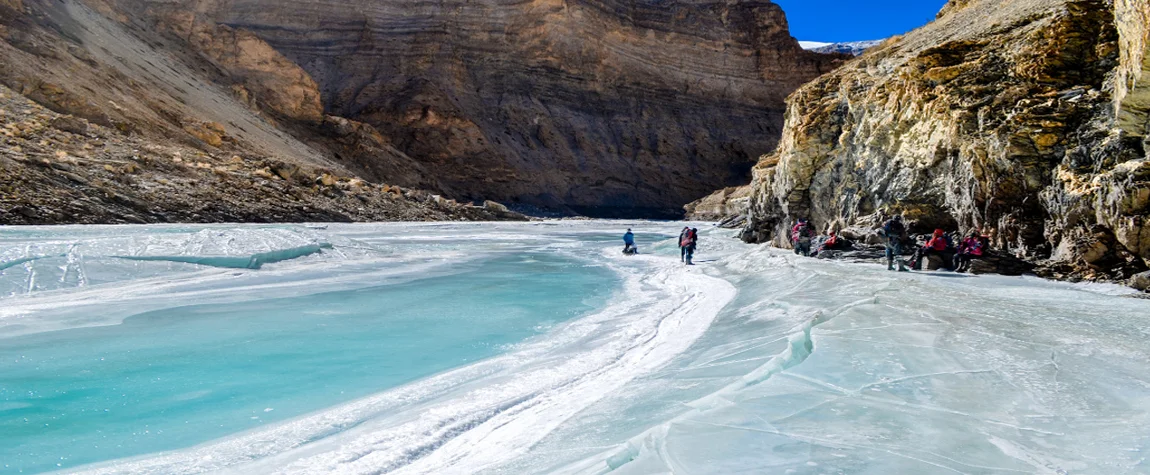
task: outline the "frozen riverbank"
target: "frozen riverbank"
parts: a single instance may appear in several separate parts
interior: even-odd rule
[[[183,298],[212,299],[239,311],[255,296],[275,300],[302,289],[351,290],[364,275],[386,282],[411,281],[413,274],[460,275],[456,265],[480,271],[479,280],[523,284],[539,275],[533,261],[575,260],[609,274],[614,294],[568,320],[556,319],[533,336],[482,360],[340,404],[336,400],[308,414],[261,426],[192,447],[83,467],[91,473],[191,473],[217,469],[237,473],[733,473],[815,473],[842,471],[853,473],[1142,473],[1148,438],[1140,429],[1150,420],[1150,330],[1150,302],[1106,294],[1124,292],[1118,287],[1087,287],[1023,278],[926,273],[890,273],[877,266],[804,259],[728,238],[725,231],[705,231],[696,267],[680,266],[672,237],[682,224],[591,222],[481,225],[345,226],[305,230],[333,249],[254,270],[194,268],[181,280],[155,270],[150,286]],[[13,335],[84,323],[81,303],[60,294],[94,295],[95,289],[78,287],[4,296],[7,313],[0,322]],[[137,282],[104,297],[110,310],[159,304]],[[362,255],[314,275],[290,266],[330,258],[329,252],[377,252],[404,249],[373,260]],[[618,231],[633,224],[643,255],[627,259],[619,254]],[[482,276],[487,254],[517,257],[507,274]],[[223,282],[242,286],[239,293],[222,292]],[[574,285],[566,293],[596,294]],[[413,349],[403,355],[413,359],[424,353]],[[497,300],[523,298],[513,291]],[[530,314],[540,303],[522,303]],[[469,312],[486,316],[486,305]]]

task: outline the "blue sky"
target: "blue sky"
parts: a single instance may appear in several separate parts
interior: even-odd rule
[[[880,39],[906,32],[930,22],[947,0],[772,0],[786,11],[792,36],[800,40],[834,42]]]

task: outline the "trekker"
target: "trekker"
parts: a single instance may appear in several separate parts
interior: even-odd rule
[[[795,253],[809,258],[811,254],[811,241],[815,234],[813,229],[809,223],[805,218],[800,218],[792,229],[792,241],[794,245]]]
[[[953,260],[954,268],[956,272],[965,272],[970,270],[971,262],[973,258],[981,257],[983,254],[983,241],[982,237],[977,230],[972,230],[969,236],[962,241]]]
[[[689,241],[688,236],[690,232],[691,228],[689,227],[684,227],[680,234],[679,239],[679,245],[681,252],[681,262],[686,262],[687,248]]]
[[[634,236],[631,229],[629,227],[626,232],[623,236],[623,240],[625,244],[623,251],[624,255],[631,255],[638,254],[637,248],[635,245]]]
[[[698,232],[697,228],[693,228],[688,231],[687,239],[686,254],[686,265],[693,265],[692,258],[693,260],[693,255],[697,247],[698,239]]]
[[[942,229],[936,229],[925,245],[916,250],[911,267],[915,270],[921,270],[924,260],[931,255],[937,255],[942,256],[945,251],[952,247],[951,241]]]
[[[898,270],[904,272],[909,270],[904,265],[901,257],[902,249],[902,242],[905,237],[906,230],[902,220],[901,215],[896,215],[884,223],[881,230],[886,239],[885,250],[886,259],[888,264],[888,270],[895,271],[894,264],[897,260],[898,266]]]

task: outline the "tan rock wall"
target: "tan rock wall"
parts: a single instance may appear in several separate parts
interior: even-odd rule
[[[835,67],[839,57],[804,52],[789,35],[783,11],[772,2],[544,0],[517,2],[451,0],[433,7],[415,3],[362,0],[311,0],[289,3],[267,0],[236,0],[217,4],[204,1],[175,3],[191,20],[167,13],[173,28],[193,32],[188,38],[227,69],[246,68],[238,76],[288,78],[267,89],[282,91],[292,99],[275,102],[296,105],[309,87],[289,88],[298,74],[278,66],[250,71],[252,62],[235,53],[227,34],[194,26],[203,20],[231,27],[236,33],[250,31],[303,68],[318,84],[326,113],[372,124],[398,151],[417,159],[439,180],[446,195],[565,207],[591,212],[601,209],[679,213],[682,205],[720,187],[744,183],[756,157],[773,149],[780,133],[785,96],[806,81]],[[174,4],[149,0],[120,0],[121,7],[168,11]],[[257,99],[261,92],[244,83]]]
[[[745,217],[749,209],[750,201],[750,187],[746,186],[725,188],[685,206],[687,220],[717,221],[741,217]]]
[[[1145,137],[1150,134],[1150,3],[1145,0],[1115,0],[1115,11],[1117,28],[1120,34],[1121,64],[1116,73],[1115,88],[1115,98],[1118,115],[1119,125],[1125,132],[1134,136]]]
[[[799,89],[790,99],[780,151],[762,161],[755,171],[749,240],[786,242],[784,230],[795,217],[809,217],[822,228],[841,228],[861,223],[876,224],[884,213],[904,213],[918,230],[977,227],[992,235],[997,246],[1036,258],[1051,255],[1073,261],[1099,225],[1114,233],[1122,246],[1150,260],[1146,227],[1144,152],[1137,126],[1121,127],[1115,113],[1116,103],[1129,118],[1139,111],[1145,43],[1145,2],[1114,3],[1102,0],[970,0],[951,3],[935,22],[888,43]],[[1115,81],[1128,83],[1127,94]]]
[[[256,105],[282,117],[317,124],[323,119],[323,108],[317,83],[304,70],[250,31],[219,25],[203,17],[198,11],[212,8],[214,4],[207,2],[193,2],[190,8],[161,4],[148,9],[147,16],[162,31],[169,31],[183,39],[193,48],[230,75],[230,79],[240,84]]]

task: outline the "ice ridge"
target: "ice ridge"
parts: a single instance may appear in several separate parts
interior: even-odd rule
[[[263,265],[300,258],[319,253],[326,249],[334,248],[330,243],[318,243],[308,245],[253,254],[246,256],[196,256],[192,255],[178,256],[112,256],[121,259],[144,261],[162,261],[186,263],[223,268],[246,269],[260,269]]]
[[[66,257],[66,254],[53,254],[55,255],[37,256],[30,256],[16,259],[9,261],[0,262],[0,272],[10,268],[40,259],[62,257]]]

